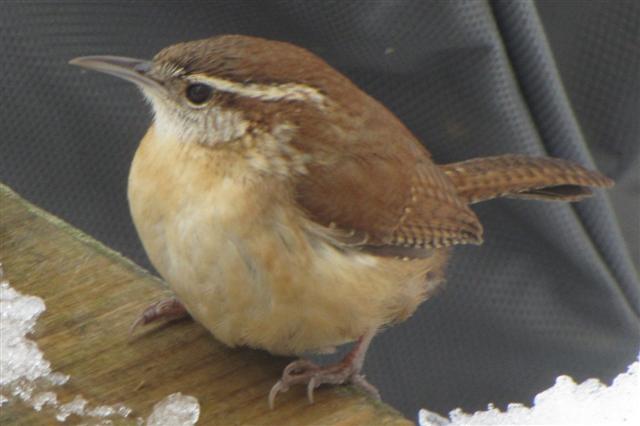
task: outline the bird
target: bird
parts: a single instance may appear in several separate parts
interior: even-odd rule
[[[128,201],[133,222],[150,261],[174,292],[175,297],[151,304],[134,323],[132,328],[163,319],[191,316],[224,344],[265,350],[273,354],[301,357],[287,365],[267,396],[272,409],[277,395],[295,385],[305,386],[310,403],[315,389],[322,385],[352,384],[379,399],[379,392],[362,374],[366,351],[378,331],[405,320],[443,284],[452,246],[483,243],[483,227],[470,205],[500,197],[519,199],[574,202],[592,195],[592,188],[611,188],[613,181],[600,173],[563,159],[510,154],[472,159],[441,165],[436,164],[428,150],[390,110],[356,86],[353,82],[314,53],[290,43],[242,35],[218,35],[205,39],[178,43],[163,49],[150,60],[113,56],[85,56],[70,60],[71,64],[119,77],[137,85],[153,110],[153,119],[134,156],[128,180]],[[356,342],[341,362],[321,366],[303,357],[307,354],[324,353],[349,342]]]

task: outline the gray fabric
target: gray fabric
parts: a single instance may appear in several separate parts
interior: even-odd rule
[[[128,215],[125,193],[127,170],[135,149],[151,118],[134,87],[104,76],[83,74],[65,63],[72,57],[90,54],[114,54],[146,58],[173,42],[226,33],[243,33],[290,41],[315,51],[396,113],[441,163],[509,152],[555,155],[592,166],[592,156],[607,174],[631,182],[640,181],[637,167],[640,142],[640,53],[635,49],[640,21],[640,7],[638,2],[552,2],[476,1],[430,2],[411,0],[354,2],[145,2],[130,4],[42,3],[0,3],[0,51],[4,56],[0,84],[3,101],[0,105],[0,179],[23,195],[149,268]],[[606,194],[600,193],[593,199],[573,206],[502,199],[474,207],[485,227],[485,245],[458,248],[450,264],[446,288],[404,324],[385,331],[374,342],[365,367],[369,380],[380,387],[384,399],[412,418],[421,406],[442,413],[459,406],[469,411],[512,401],[527,403],[560,374],[611,379],[637,356],[640,340],[640,284]],[[632,251],[638,252],[638,199],[623,186],[611,192],[624,203],[617,207],[618,217],[627,218],[625,236]]]

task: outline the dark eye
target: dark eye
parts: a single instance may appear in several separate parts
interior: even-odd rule
[[[197,106],[206,102],[211,98],[213,93],[213,89],[209,86],[205,84],[199,83],[195,83],[189,85],[186,90],[186,95],[189,101]]]

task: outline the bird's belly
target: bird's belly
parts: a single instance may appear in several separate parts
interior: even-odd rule
[[[446,252],[435,251],[432,258],[408,261],[385,258],[337,248],[306,229],[300,213],[291,207],[274,202],[272,194],[254,187],[248,188],[243,180],[224,178],[206,181],[197,176],[193,162],[189,169],[150,170],[142,160],[144,155],[157,155],[159,148],[150,153],[142,144],[133,163],[129,181],[129,203],[134,223],[149,258],[193,317],[223,342],[231,346],[244,345],[264,349],[276,354],[294,354],[320,350],[353,340],[373,329],[409,316],[437,281]],[[425,276],[430,271],[435,274],[433,282],[426,281]]]
[[[239,229],[220,222],[215,216],[201,215],[196,208],[179,212],[151,226],[138,226],[139,232],[151,260],[193,317],[227,345],[248,345],[281,354],[297,354],[309,351],[317,351],[353,340],[370,330],[379,328],[385,324],[410,315],[424,298],[429,285],[425,278],[425,265],[408,268],[407,262],[386,260],[363,254],[342,252],[323,242],[310,242],[303,232],[257,218]]]

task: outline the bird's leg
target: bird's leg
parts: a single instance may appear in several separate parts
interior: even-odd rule
[[[159,301],[147,307],[134,323],[132,325],[130,329],[130,334],[133,333],[136,328],[141,325],[145,325],[161,319],[169,320],[182,318],[189,315],[186,309],[179,300],[178,301],[175,297]]]
[[[268,401],[272,410],[278,393],[287,391],[291,385],[303,384],[307,385],[307,395],[309,402],[313,403],[314,390],[322,384],[339,384],[352,383],[377,399],[381,399],[377,389],[367,381],[361,372],[367,350],[376,332],[375,330],[360,337],[354,347],[340,362],[324,366],[319,366],[309,360],[303,359],[296,360],[285,367],[281,378],[270,390]]]

